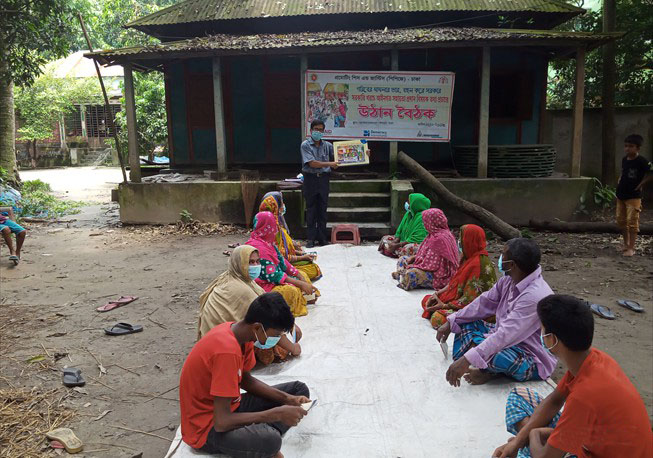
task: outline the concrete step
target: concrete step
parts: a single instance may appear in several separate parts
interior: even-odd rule
[[[335,192],[329,194],[329,205],[336,207],[364,207],[387,206],[390,204],[391,193],[341,193]]]
[[[390,180],[330,180],[330,192],[339,193],[350,193],[354,192],[369,193],[383,193],[390,192]]]
[[[390,221],[390,207],[327,207],[327,214],[328,220],[356,223],[365,223],[369,222],[376,223],[385,223]]]

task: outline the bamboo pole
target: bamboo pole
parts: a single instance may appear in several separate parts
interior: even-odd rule
[[[117,132],[114,119],[110,115],[113,138],[115,142],[115,146],[117,151],[123,177],[124,183],[127,183],[127,176],[122,155],[120,149]],[[104,85],[99,66],[95,57],[93,60],[102,91],[105,103],[105,115],[110,112],[110,105],[105,86]],[[88,35],[85,26],[81,13],[78,13],[79,21],[90,53],[93,49]]]

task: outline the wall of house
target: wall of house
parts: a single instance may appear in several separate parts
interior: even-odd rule
[[[266,163],[291,164],[299,161],[299,144],[302,140],[301,127],[300,60],[298,56],[240,56],[223,58],[223,95],[228,159],[229,163]],[[546,60],[544,56],[515,48],[494,48],[491,54],[491,73],[498,78],[491,93],[490,144],[538,144],[542,94],[546,72]],[[179,166],[216,164],[211,59],[194,59],[167,64],[165,68],[173,165]],[[452,143],[400,142],[399,147],[417,160],[444,167],[454,166],[451,145],[477,144],[481,52],[479,48],[435,48],[419,50],[403,50],[399,52],[399,70],[420,71],[454,71],[456,75],[452,113]],[[390,51],[375,51],[362,53],[313,54],[308,56],[308,69],[378,70],[390,71]],[[389,142],[370,142],[374,162],[388,162]],[[514,115],[506,116],[505,107],[513,107]]]
[[[615,114],[615,166],[618,174],[621,169],[621,161],[623,157],[623,140],[627,135],[635,133],[644,136],[644,143],[641,150],[641,154],[653,161],[653,106],[641,106],[639,107],[617,107]],[[572,121],[572,110],[547,110],[544,120],[543,127],[544,142],[553,144],[557,150],[556,171],[569,174],[571,159]],[[602,129],[601,108],[585,108],[584,113],[581,165],[581,175],[599,177],[601,176]]]

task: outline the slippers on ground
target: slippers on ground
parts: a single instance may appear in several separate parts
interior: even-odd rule
[[[117,300],[109,302],[106,304],[95,309],[99,312],[107,312],[112,310],[130,303],[138,299],[138,296],[122,296]]]
[[[597,304],[590,304],[590,308],[592,312],[601,317],[605,319],[612,320],[616,318],[613,312],[607,307]]]
[[[240,246],[240,243],[232,243],[228,245],[228,248],[232,248],[232,249],[237,247]]]
[[[130,334],[140,332],[144,329],[141,325],[132,325],[128,323],[121,322],[114,325],[110,328],[105,328],[104,331],[107,335],[116,336]]]
[[[617,301],[618,304],[626,308],[635,312],[641,313],[645,310],[643,308],[638,302],[630,300],[623,299]]]
[[[67,368],[63,370],[63,382],[64,386],[69,387],[80,387],[85,385],[85,381],[81,374],[81,370],[74,368]]]
[[[62,444],[66,451],[72,454],[80,452],[83,448],[83,444],[81,440],[77,437],[71,429],[67,428],[59,428],[53,430],[46,433],[46,437],[50,440],[56,441]]]
[[[224,250],[222,254],[226,256],[231,256],[231,251],[227,250]]]

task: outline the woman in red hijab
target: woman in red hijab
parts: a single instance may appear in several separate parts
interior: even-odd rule
[[[462,252],[461,264],[457,271],[445,287],[434,294],[425,296],[422,301],[423,317],[430,320],[432,325],[436,329],[446,322],[447,316],[463,308],[484,292],[490,289],[496,282],[496,275],[495,270],[486,250],[486,235],[482,228],[476,225],[470,225],[461,226],[459,248]]]

